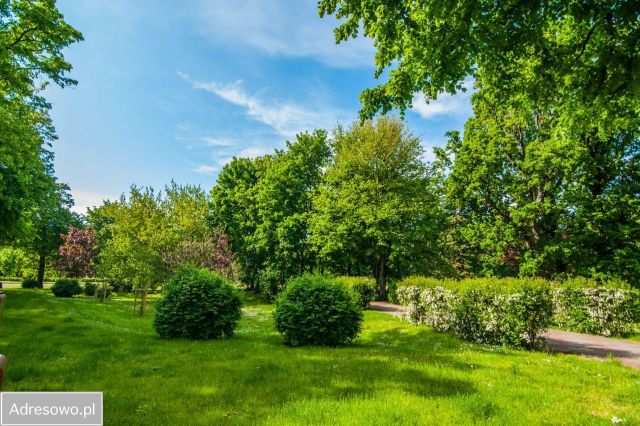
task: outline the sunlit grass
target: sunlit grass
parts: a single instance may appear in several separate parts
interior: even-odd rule
[[[624,419],[627,424],[640,423],[640,371],[624,367],[614,360],[598,361],[571,356],[524,352],[470,344],[424,327],[414,327],[382,313],[366,312],[363,335],[352,345],[340,348],[290,348],[283,346],[281,336],[274,330],[271,315],[274,306],[248,296],[243,318],[234,338],[214,341],[163,341],[154,335],[151,325],[154,313],[152,305],[144,319],[132,314],[132,298],[118,298],[102,306],[90,298],[56,299],[46,291],[9,289],[7,309],[0,325],[0,352],[9,355],[10,363],[5,391],[104,391],[105,424],[133,425],[138,424],[364,424],[484,423],[493,424],[584,424],[597,423],[610,424],[613,416]]]

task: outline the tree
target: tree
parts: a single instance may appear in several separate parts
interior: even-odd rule
[[[118,279],[132,284],[135,289],[143,289],[152,288],[161,284],[169,274],[163,259],[163,255],[171,246],[170,227],[166,212],[162,205],[161,194],[156,194],[152,188],[139,188],[132,185],[128,198],[123,194],[117,203],[107,203],[105,208],[98,214],[94,210],[93,218],[99,217],[104,225],[98,233],[103,237],[108,236],[100,250],[99,258],[100,270],[104,276]]]
[[[257,184],[256,192],[257,224],[253,242],[263,254],[271,286],[281,287],[289,277],[313,271],[315,260],[309,244],[309,218],[311,214],[311,203],[312,195],[322,178],[322,169],[329,159],[330,151],[325,130],[317,130],[312,133],[297,134],[295,143],[287,142],[286,150],[276,151],[263,177]]]
[[[66,234],[62,235],[63,244],[58,249],[59,258],[56,263],[57,269],[64,272],[68,276],[78,278],[92,276],[95,274],[95,257],[96,239],[95,232],[92,227],[82,228],[78,228],[72,225],[68,229]]]
[[[33,1],[29,0],[2,0],[0,4],[0,165],[0,241],[6,241],[20,237],[28,220],[25,216],[44,196],[44,191],[51,187],[47,184],[48,176],[52,175],[52,155],[48,148],[56,136],[48,113],[50,106],[40,94],[47,84],[52,82],[62,87],[76,83],[66,75],[72,68],[61,53],[64,48],[82,39],[82,35],[66,23],[52,0]]]
[[[376,78],[389,68],[389,81],[362,93],[362,117],[372,117],[376,112],[410,108],[418,92],[433,101],[442,92],[454,93],[462,89],[464,80],[473,77],[477,92],[472,99],[474,115],[467,124],[461,142],[453,150],[451,179],[447,182],[450,204],[460,226],[457,238],[473,249],[479,249],[483,273],[539,275],[572,274],[613,275],[636,281],[640,276],[638,240],[640,236],[638,170],[640,147],[640,87],[637,83],[640,49],[640,10],[633,1],[479,2],[452,2],[402,1],[385,3],[350,0],[322,0],[319,13],[346,18],[336,31],[336,41],[345,41],[361,29],[376,41]]]
[[[376,122],[367,121],[361,124],[355,124],[348,130],[339,127],[335,133],[333,145],[335,155],[313,200],[315,212],[311,221],[312,240],[321,257],[330,268],[340,273],[351,273],[356,269],[359,274],[362,263],[375,276],[381,298],[386,296],[387,275],[398,276],[418,270],[436,257],[437,249],[439,213],[438,198],[432,189],[428,170],[421,160],[423,153],[420,141],[408,132],[400,120],[380,116]]]
[[[218,230],[228,237],[228,244],[240,265],[241,280],[253,289],[257,289],[259,271],[263,268],[264,256],[252,241],[258,222],[256,200],[257,183],[265,173],[271,161],[270,155],[254,159],[234,157],[231,161],[224,166],[210,194],[210,210],[208,218],[210,229]]]
[[[22,243],[26,249],[36,254],[38,258],[37,280],[40,288],[43,288],[44,275],[47,262],[51,256],[55,255],[63,241],[62,235],[66,233],[70,225],[80,225],[80,218],[69,210],[73,205],[73,200],[69,192],[69,187],[65,184],[58,183],[51,179],[51,188],[39,202],[29,213],[26,236]]]

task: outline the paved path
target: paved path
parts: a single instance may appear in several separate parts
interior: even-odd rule
[[[640,369],[640,342],[635,342],[611,339],[604,337],[571,332],[559,330],[551,329],[544,335],[548,346],[551,350],[556,352],[576,354],[592,357],[605,358],[611,355],[618,357],[622,363],[633,368]],[[389,314],[397,317],[401,317],[403,312],[403,307],[385,302],[371,302],[371,309]]]

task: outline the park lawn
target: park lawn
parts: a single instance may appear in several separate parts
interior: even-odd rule
[[[6,313],[0,323],[0,351],[10,358],[5,391],[103,391],[105,425],[168,424],[185,425],[214,424],[286,425],[291,424],[353,424],[374,425],[439,423],[544,424],[611,424],[613,417],[624,419],[625,424],[640,424],[640,371],[622,366],[613,359],[602,362],[573,356],[523,352],[467,343],[426,327],[415,327],[383,313],[366,312],[363,333],[352,345],[339,348],[287,348],[273,327],[272,306],[248,294],[243,318],[234,338],[212,341],[160,340],[152,330],[153,307],[144,318],[133,317],[131,298],[120,298],[101,305],[86,297],[55,299],[48,291],[8,289]]]

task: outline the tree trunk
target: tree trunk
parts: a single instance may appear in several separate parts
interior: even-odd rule
[[[37,276],[38,287],[41,289],[43,288],[44,274],[45,273],[46,257],[43,253],[39,255],[39,260]]]
[[[387,296],[386,280],[385,271],[385,259],[381,257],[378,263],[377,268],[376,280],[378,288],[379,296],[382,300],[386,300]]]

